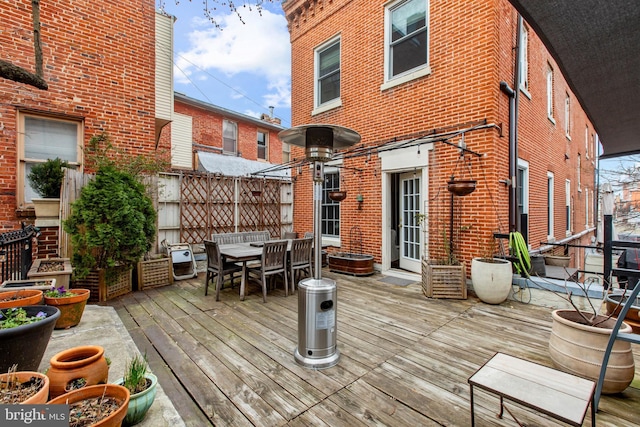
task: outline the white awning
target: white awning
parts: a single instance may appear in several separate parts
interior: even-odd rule
[[[215,174],[220,174],[224,176],[232,176],[236,177],[245,176],[252,176],[285,179],[290,179],[290,169],[270,170],[279,166],[266,162],[261,162],[233,156],[211,153],[209,152],[197,151],[198,165],[198,170]],[[258,175],[254,175],[259,172],[263,172]]]

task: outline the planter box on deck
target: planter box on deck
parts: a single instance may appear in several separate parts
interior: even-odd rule
[[[433,298],[467,299],[466,271],[466,267],[464,263],[460,265],[442,265],[426,259],[422,259],[422,282],[423,292],[426,297]]]
[[[65,289],[69,289],[70,277],[72,273],[72,267],[69,258],[48,258],[44,259],[35,259],[26,276],[30,279],[35,279],[56,278],[56,287],[64,287]],[[42,270],[47,270],[47,264],[60,264],[63,269],[54,271],[39,271]]]
[[[73,279],[72,288],[82,288],[91,290],[91,296],[88,302],[103,302],[131,292],[132,290],[132,267],[113,267],[108,269],[92,270],[84,279]]]
[[[137,269],[137,282],[138,290],[141,290],[158,287],[173,284],[173,278],[172,259],[168,257],[151,260],[138,262],[136,269]]]

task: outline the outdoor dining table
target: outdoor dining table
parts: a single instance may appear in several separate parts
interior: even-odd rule
[[[242,243],[224,244],[219,245],[220,251],[221,254],[226,261],[233,262],[242,262],[242,271],[240,291],[240,300],[243,301],[245,297],[245,292],[247,276],[247,262],[261,259],[263,249],[262,247],[264,242],[246,242]],[[290,251],[292,241],[288,239],[288,245],[287,250]]]

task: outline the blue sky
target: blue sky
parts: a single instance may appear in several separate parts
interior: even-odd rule
[[[159,6],[177,19],[174,25],[174,90],[190,97],[238,112],[257,117],[264,113],[269,113],[269,105],[274,107],[274,116],[279,117],[284,127],[291,127],[290,73],[291,69],[290,42],[286,21],[279,1],[265,3],[260,15],[256,8],[238,7],[242,20],[226,6],[210,0],[212,18],[220,25],[219,29],[205,16],[204,7],[205,0],[180,1],[176,6],[176,0],[160,0]]]

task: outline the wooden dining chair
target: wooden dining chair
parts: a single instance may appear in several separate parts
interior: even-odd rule
[[[262,285],[263,295],[263,302],[266,302],[267,288],[267,278],[272,279],[274,275],[282,275],[285,288],[285,296],[288,296],[288,292],[287,267],[286,263],[288,240],[277,240],[275,241],[268,241],[264,243],[261,256],[260,265],[256,266],[248,266],[250,274],[252,272],[258,275],[258,279]]]
[[[291,283],[291,289],[292,295],[295,291],[297,273],[306,271],[309,278],[312,274],[312,250],[313,240],[312,236],[307,238],[295,239],[292,241],[289,259],[289,272]]]
[[[234,274],[242,271],[242,267],[234,263],[225,262],[220,251],[218,242],[206,240],[204,242],[207,259],[207,267],[205,287],[205,297],[208,293],[209,282],[216,278],[216,301],[219,301],[219,293],[223,286],[224,276],[230,275],[232,287],[233,287]]]

